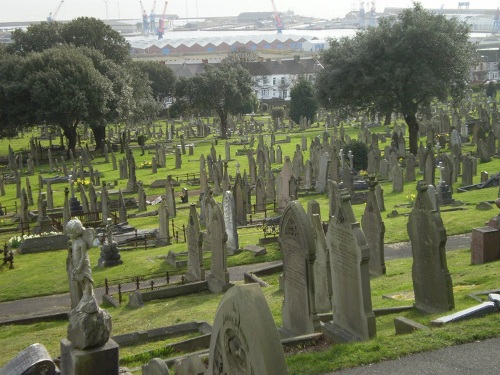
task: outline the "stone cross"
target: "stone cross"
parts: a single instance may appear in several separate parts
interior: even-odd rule
[[[240,174],[240,166],[241,166],[239,162],[236,162],[235,167],[236,165],[236,174]]]
[[[438,164],[438,168],[440,172],[440,180],[439,184],[440,186],[443,185],[444,181],[443,180],[443,176],[445,168],[443,164],[443,162],[439,162]]]
[[[351,171],[352,170],[354,169],[353,160],[354,157],[351,150],[348,151],[348,156],[350,164]]]
[[[344,158],[343,149],[340,149],[339,154],[340,163],[343,170],[344,164]]]

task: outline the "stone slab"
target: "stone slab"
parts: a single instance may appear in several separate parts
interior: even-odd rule
[[[145,302],[157,299],[171,298],[173,297],[195,293],[203,291],[208,290],[208,283],[205,281],[201,281],[199,282],[189,283],[187,284],[171,287],[162,288],[157,290],[141,292],[144,303]]]
[[[448,323],[453,322],[474,318],[481,317],[488,314],[496,312],[497,310],[495,303],[488,301],[476,306],[439,318],[431,321],[431,324],[435,326],[442,326]]]
[[[474,228],[472,232],[471,251],[471,264],[481,264],[499,259],[500,257],[500,230],[486,226],[487,227]]]
[[[39,252],[57,250],[62,250],[67,248],[68,237],[63,234],[55,235],[32,238],[25,239],[21,244],[17,250],[21,254],[37,253]]]
[[[252,283],[257,283],[262,287],[266,287],[270,285],[264,281],[257,276],[253,273],[246,273],[245,271],[244,276],[244,280],[245,284]]]
[[[119,373],[119,349],[118,344],[111,339],[103,346],[86,350],[82,350],[73,348],[71,342],[64,338],[61,342],[61,373],[65,375],[107,375]]]
[[[413,333],[414,331],[419,330],[428,330],[430,329],[426,326],[407,318],[399,316],[401,317],[398,317],[394,318],[394,323],[395,327],[396,335]]]
[[[247,244],[244,248],[245,251],[249,251],[251,252],[256,256],[266,255],[267,253],[266,248],[261,246],[254,245],[249,244],[248,246]]]

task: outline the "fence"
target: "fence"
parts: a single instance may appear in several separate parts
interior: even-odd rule
[[[158,289],[176,285],[182,285],[186,283],[184,274],[187,270],[180,270],[176,271],[169,271],[144,275],[140,276],[127,277],[115,279],[105,279],[105,295],[116,293],[118,294],[118,301],[121,305],[122,301],[123,293],[138,290],[156,290]],[[179,282],[171,282],[171,277],[180,275]],[[122,289],[128,289],[125,291]]]
[[[13,211],[14,211],[13,214],[17,214],[18,212],[18,206],[17,201],[14,201],[14,205],[6,206],[0,204],[0,211],[3,211],[3,215],[8,215],[8,208],[10,207],[12,212]]]
[[[186,227],[184,223],[182,226],[182,228],[175,225],[174,219],[171,220],[172,230],[172,238],[175,239],[176,243],[179,243],[179,230],[181,230],[182,231],[183,241],[185,243],[187,242],[186,235]],[[177,231],[176,229],[177,227]]]

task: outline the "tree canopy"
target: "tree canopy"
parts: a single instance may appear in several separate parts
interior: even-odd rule
[[[315,93],[314,87],[311,82],[305,79],[301,79],[292,87],[290,94],[291,98],[290,103],[290,116],[295,123],[299,123],[301,117],[304,117],[312,122],[315,122],[315,116],[319,106]]]
[[[14,53],[25,54],[32,52],[40,52],[44,50],[55,46],[59,44],[68,44],[78,47],[87,47],[95,49],[99,51],[108,59],[112,60],[116,63],[121,64],[129,60],[130,46],[123,36],[100,20],[89,17],[79,17],[67,23],[63,24],[56,22],[42,22],[38,24],[30,25],[26,30],[16,29],[12,34],[12,44],[9,45],[9,50]]]
[[[317,93],[322,105],[345,115],[356,110],[374,109],[382,113],[393,112],[401,113],[409,127],[410,141],[410,151],[416,155],[418,147],[418,122],[416,116],[418,109],[428,109],[433,100],[447,101],[450,96],[456,106],[467,95],[470,69],[474,64],[475,51],[469,40],[469,28],[465,23],[426,11],[416,2],[412,8],[406,9],[396,16],[382,18],[377,28],[370,28],[358,32],[355,37],[330,41],[330,47],[322,54],[321,58],[324,70],[319,73],[317,79]]]
[[[227,138],[228,116],[243,113],[254,100],[251,77],[248,71],[238,64],[227,62],[223,62],[220,64],[206,66],[204,72],[192,78],[180,80],[176,88],[175,96],[177,100],[185,106],[200,110],[212,110],[216,112],[220,120],[220,130],[222,138]]]

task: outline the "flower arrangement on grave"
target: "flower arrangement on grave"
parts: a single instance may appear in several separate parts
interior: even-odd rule
[[[415,194],[409,194],[411,195],[407,195],[406,197],[409,201],[408,207],[413,207],[415,202],[416,196]]]
[[[73,185],[78,188],[80,188],[80,186],[83,186],[85,190],[90,184],[92,182],[89,180],[77,178],[74,182],[73,180]]]
[[[359,172],[359,176],[363,177],[367,177],[368,176],[368,172],[365,170],[360,170]]]
[[[39,234],[35,234],[18,236],[11,237],[7,242],[8,247],[13,248],[18,248],[21,244],[24,241],[28,239],[34,238],[45,237],[43,236],[57,235],[61,233],[57,232],[51,231],[53,232],[44,232]]]
[[[152,168],[152,162],[148,161],[144,161],[140,163],[138,167],[139,169],[143,169]]]

